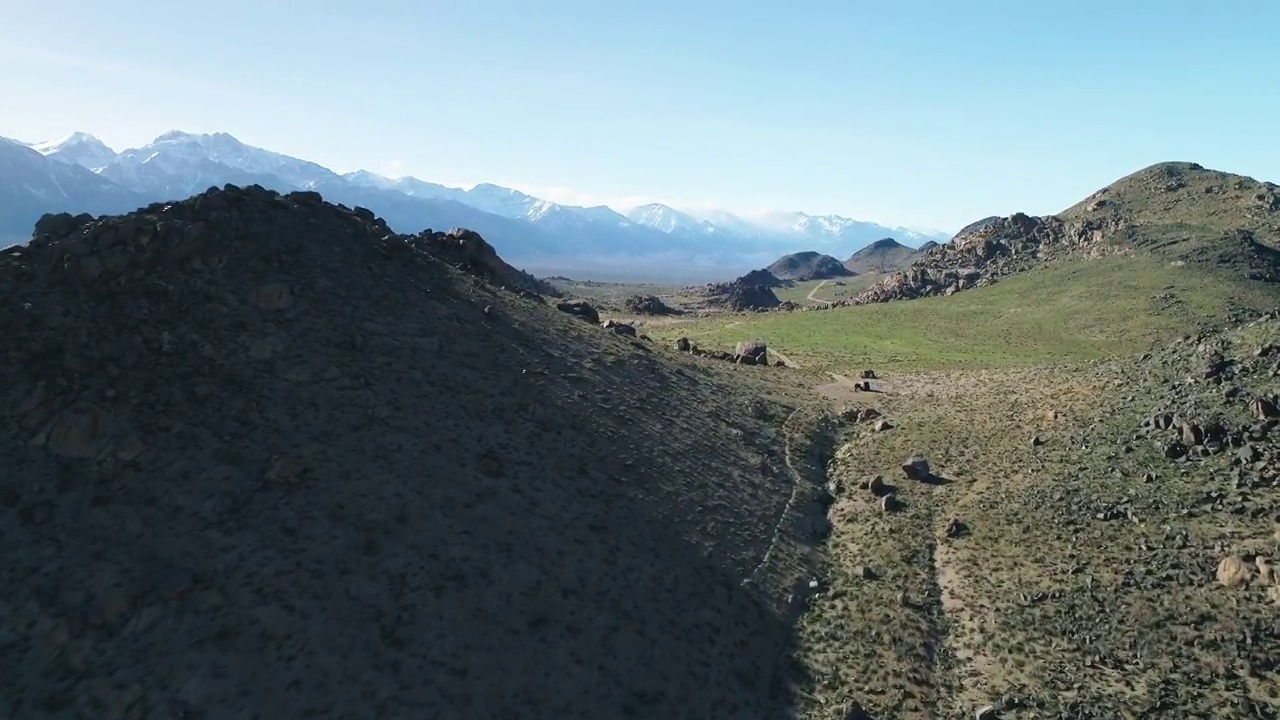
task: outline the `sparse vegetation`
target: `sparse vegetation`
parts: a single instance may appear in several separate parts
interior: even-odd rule
[[[1194,332],[1202,324],[1222,323],[1231,308],[1241,304],[1267,310],[1278,302],[1270,285],[1243,280],[1228,280],[1222,276],[1144,256],[1113,256],[1091,260],[1069,261],[1029,273],[1013,276],[993,286],[945,297],[806,312],[750,314],[694,318],[684,323],[655,327],[651,335],[664,341],[682,335],[696,336],[704,346],[730,346],[744,335],[762,338],[806,366],[840,372],[859,366],[887,366],[904,369],[1011,366],[1101,359],[1140,352],[1165,339]]]

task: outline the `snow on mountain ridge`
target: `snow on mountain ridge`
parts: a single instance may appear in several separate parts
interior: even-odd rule
[[[117,159],[117,153],[93,135],[77,131],[65,137],[33,143],[30,147],[44,156],[65,163],[79,165],[96,172],[109,165]]]
[[[632,208],[626,216],[630,221],[670,234],[688,233],[699,234],[710,234],[720,231],[714,224],[660,203],[653,203]]]
[[[255,183],[278,190],[313,189],[344,202],[362,204],[399,215],[411,226],[423,218],[435,222],[435,215],[413,215],[425,206],[404,203],[410,201],[450,201],[507,221],[528,224],[541,233],[560,238],[560,244],[584,243],[624,254],[656,250],[745,257],[744,253],[788,251],[816,248],[842,255],[876,239],[890,235],[917,245],[929,239],[946,241],[950,236],[901,228],[893,229],[832,214],[812,215],[801,212],[775,212],[742,217],[726,211],[704,207],[678,208],[656,202],[622,211],[606,205],[587,207],[564,205],[491,183],[481,183],[465,190],[408,177],[390,178],[365,170],[338,174],[318,164],[246,144],[227,133],[195,134],[173,129],[156,137],[150,144],[117,154],[92,135],[78,132],[59,140],[34,144],[48,158],[88,168],[104,178],[142,195],[175,199],[204,190],[211,185]],[[436,205],[431,211],[444,218],[443,205]]]

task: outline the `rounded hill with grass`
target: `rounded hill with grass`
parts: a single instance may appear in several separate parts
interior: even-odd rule
[[[832,279],[852,276],[856,273],[846,268],[836,258],[813,251],[804,251],[783,256],[765,269],[774,276],[782,280],[801,281]]]

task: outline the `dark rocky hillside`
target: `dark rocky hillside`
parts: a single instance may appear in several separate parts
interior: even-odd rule
[[[6,717],[110,718],[758,718],[778,716],[775,679],[789,642],[787,592],[803,571],[786,525],[795,480],[784,452],[784,407],[750,393],[756,370],[682,356],[563,314],[511,274],[482,239],[464,232],[414,237],[395,235],[378,217],[321,202],[314,194],[228,187],[117,218],[46,216],[30,246],[0,252],[0,603],[0,692]]]
[[[778,307],[782,303],[772,289],[785,286],[790,282],[781,280],[768,271],[760,269],[752,271],[730,282],[710,284],[696,290],[697,294],[707,297],[707,304],[737,311],[754,310],[766,310]]]

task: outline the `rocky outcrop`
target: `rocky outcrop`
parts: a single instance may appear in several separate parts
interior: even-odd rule
[[[1018,213],[1004,218],[989,218],[965,228],[951,242],[930,249],[911,265],[877,283],[854,299],[855,304],[874,303],[950,294],[992,284],[1008,274],[1029,269],[1050,259],[1085,250],[1097,254],[1112,249],[1106,244],[1119,228],[1113,224],[1086,221],[1067,223],[1055,216],[1035,217]]]
[[[708,303],[737,311],[753,311],[774,309],[780,306],[781,302],[771,288],[781,285],[779,280],[766,271],[756,270],[728,283],[719,283],[706,286],[703,291],[708,298]]]
[[[462,228],[455,228],[447,232],[435,232],[427,230],[410,238],[408,242],[426,250],[438,258],[464,271],[482,278],[493,284],[557,298],[562,296],[561,292],[549,283],[513,267],[500,258],[494,248],[476,232]],[[371,212],[358,208],[358,212],[367,213],[368,219],[373,217]]]
[[[633,295],[623,300],[623,306],[627,312],[640,315],[673,315],[681,312],[669,306],[657,296],[651,295]]]

